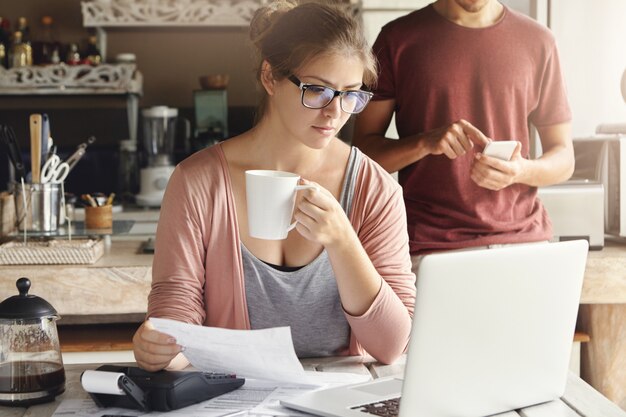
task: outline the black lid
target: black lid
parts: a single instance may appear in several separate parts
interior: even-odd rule
[[[0,303],[0,319],[27,319],[40,318],[48,316],[54,316],[58,315],[56,310],[45,300],[37,296],[27,294],[32,284],[28,278],[23,277],[17,280],[15,284],[20,294],[8,298]]]

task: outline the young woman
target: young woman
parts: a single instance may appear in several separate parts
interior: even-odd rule
[[[251,23],[250,36],[259,53],[258,79],[264,93],[257,125],[246,133],[196,153],[178,165],[169,182],[162,205],[156,240],[152,288],[149,298],[148,317],[163,317],[196,324],[237,329],[255,329],[289,325],[298,357],[369,354],[385,364],[394,361],[408,345],[415,295],[415,278],[411,271],[402,190],[380,166],[336,137],[350,116],[363,110],[372,95],[361,88],[375,83],[375,63],[360,27],[354,19],[338,8],[311,2],[297,6],[280,0],[258,10]],[[260,240],[248,236],[245,185],[245,170],[260,169],[287,171],[300,175],[304,184],[316,184],[318,188],[299,191],[294,216],[298,223],[285,240]],[[134,351],[138,365],[148,370],[186,366],[180,347],[170,337],[158,332],[146,321],[134,336]]]

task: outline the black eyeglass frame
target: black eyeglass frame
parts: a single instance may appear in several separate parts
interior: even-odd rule
[[[340,107],[343,112],[350,114],[357,114],[363,111],[373,96],[373,93],[365,90],[337,90],[327,86],[302,82],[294,75],[292,75],[287,78],[301,90],[301,104],[305,107],[311,109],[321,109],[326,107],[331,104],[334,99],[338,96],[340,97]],[[318,107],[307,105],[304,100],[304,96],[307,89],[313,87],[315,87],[332,91],[334,96],[325,105]],[[349,93],[357,93],[364,94],[368,97],[362,109],[356,112],[346,111],[343,106],[343,97]]]

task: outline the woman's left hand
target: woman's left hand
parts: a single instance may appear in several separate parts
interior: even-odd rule
[[[297,222],[296,228],[301,235],[307,239],[322,244],[326,249],[342,241],[353,231],[351,224],[340,204],[330,192],[316,183],[302,179],[301,185],[315,185],[316,189],[306,189],[301,191],[302,197],[297,204],[294,213],[294,217]]]

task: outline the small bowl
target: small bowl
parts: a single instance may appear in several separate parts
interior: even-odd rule
[[[212,74],[210,75],[199,76],[199,82],[203,90],[204,89],[212,90],[219,89],[224,89],[227,87],[229,80],[229,74]]]

